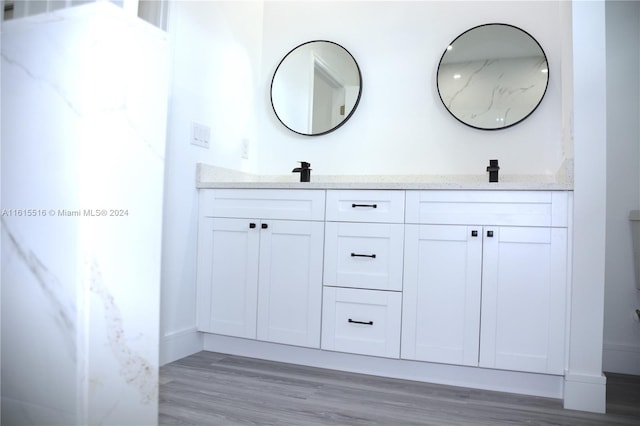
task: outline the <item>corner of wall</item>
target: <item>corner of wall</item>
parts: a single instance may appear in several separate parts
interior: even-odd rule
[[[640,375],[640,346],[635,346],[605,343],[603,349],[603,371],[614,373],[636,375]]]
[[[606,122],[601,119],[606,113],[606,84],[605,11],[603,2],[574,2],[572,6],[573,42],[573,74],[574,134],[575,139],[574,154],[575,162],[572,273],[570,325],[568,367],[565,376],[564,407],[570,409],[604,413],[606,409],[606,379],[602,373],[602,356],[604,312],[606,234],[606,206],[602,200],[606,200],[606,163],[601,160],[606,157]]]
[[[160,366],[164,365],[177,360],[201,351],[203,350],[203,339],[201,334],[194,327],[169,333],[163,336],[160,343]]]

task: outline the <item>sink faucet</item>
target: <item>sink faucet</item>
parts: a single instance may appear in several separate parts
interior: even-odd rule
[[[489,182],[498,182],[498,172],[500,168],[498,165],[498,160],[496,159],[494,160],[490,160],[490,164],[491,165],[487,166],[486,171],[489,172]]]
[[[310,175],[311,169],[308,167],[310,167],[310,163],[302,161],[300,163],[300,167],[294,168],[291,173],[295,173],[299,172],[300,174],[300,182],[310,182]]]

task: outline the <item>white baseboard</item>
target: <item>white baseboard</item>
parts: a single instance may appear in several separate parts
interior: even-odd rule
[[[606,377],[602,375],[577,374],[567,373],[565,376],[564,408],[567,409],[600,413],[605,413],[606,409]]]
[[[203,350],[203,341],[201,333],[198,332],[194,326],[190,328],[176,331],[168,333],[162,338],[160,346],[160,364],[161,366],[201,351]]]
[[[285,345],[204,333],[204,350],[281,362],[395,378],[441,384],[546,397],[562,399],[564,376],[558,376],[470,367],[405,360],[358,355]]]
[[[615,373],[636,375],[640,375],[640,346],[635,346],[611,344],[603,344],[603,371]]]

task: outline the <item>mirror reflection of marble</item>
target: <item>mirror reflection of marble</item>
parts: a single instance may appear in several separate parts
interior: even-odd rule
[[[549,76],[547,58],[539,43],[524,30],[508,24],[487,24],[472,28],[457,37],[445,50],[440,61],[437,74],[437,85],[440,98],[447,109],[456,119],[472,127],[485,130],[503,129],[515,125],[529,116],[539,105],[547,89]]]
[[[317,40],[301,44],[293,49],[282,59],[273,76],[271,87],[271,103],[276,116],[287,128],[302,135],[315,136],[329,133],[344,124],[353,114],[360,100],[362,89],[362,80],[359,67],[352,55],[344,48],[336,43],[322,40]]]

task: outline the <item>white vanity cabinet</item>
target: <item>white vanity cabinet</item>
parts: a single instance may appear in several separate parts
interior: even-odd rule
[[[408,359],[559,375],[564,373],[564,363],[567,269],[568,193],[547,191],[409,191],[407,195],[401,358]]]
[[[354,371],[368,365],[369,373],[444,383],[510,391],[530,390],[531,394],[560,397],[566,360],[568,303],[572,194],[571,190],[447,189],[347,189],[331,186],[296,187],[285,187],[200,189],[197,271],[197,329],[203,332],[204,349]]]
[[[404,229],[404,191],[352,190],[328,190],[327,195],[325,239],[322,344],[323,349],[368,355],[398,358],[400,350],[400,339]]]
[[[320,346],[320,331],[324,226],[324,208],[325,192],[321,190],[291,190],[212,189],[200,191],[200,220],[198,229],[197,298],[197,324],[199,331],[316,348]]]

